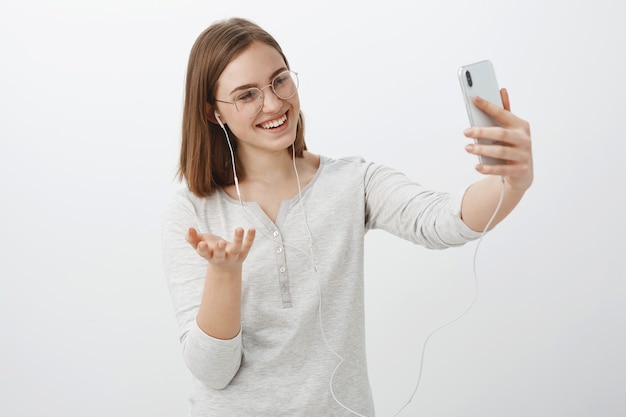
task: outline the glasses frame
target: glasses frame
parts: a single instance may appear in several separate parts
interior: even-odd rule
[[[299,87],[299,80],[298,73],[294,71],[290,70],[285,70],[276,75],[272,80],[271,83],[261,88],[251,87],[245,91],[256,90],[260,93],[260,102],[261,104],[258,109],[254,114],[247,115],[240,110],[237,104],[237,100],[233,102],[215,99],[216,103],[217,102],[234,105],[238,112],[243,115],[249,117],[253,117],[257,115],[262,109],[265,96],[263,90],[271,86],[272,91],[276,97],[282,100],[286,100],[291,98],[296,95]],[[283,97],[278,94],[277,93],[274,88],[274,83],[278,78],[287,73],[291,74],[291,77],[294,78],[295,76],[296,86],[295,90],[293,94],[287,97]]]

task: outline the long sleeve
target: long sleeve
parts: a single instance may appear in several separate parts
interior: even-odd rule
[[[461,245],[480,236],[480,233],[473,231],[463,223],[460,217],[461,202],[464,193],[453,194],[429,190],[412,181],[400,172],[384,166],[369,163],[365,175],[366,213],[366,223],[368,228],[373,229],[380,228],[402,238],[432,249],[440,249]]]
[[[206,266],[206,261],[199,256],[184,239],[185,234],[189,227],[199,227],[195,208],[189,200],[188,196],[178,192],[165,214],[163,223],[162,234],[163,261],[166,278],[179,328],[179,334],[184,359],[187,366],[194,377],[210,388],[221,389],[228,385],[240,367],[242,352],[241,334],[230,340],[218,340],[204,333],[197,325],[196,318],[204,285]]]

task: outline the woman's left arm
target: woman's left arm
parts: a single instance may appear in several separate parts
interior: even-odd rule
[[[476,171],[489,176],[469,186],[463,198],[461,216],[466,225],[476,231],[483,231],[497,206],[504,182],[504,195],[502,204],[490,227],[491,228],[500,222],[513,210],[533,181],[533,164],[529,123],[511,113],[508,92],[504,89],[500,90],[504,109],[478,97],[474,99],[475,105],[499,123],[500,127],[472,127],[464,131],[465,137],[495,140],[501,144],[491,145],[474,143],[466,145],[466,151],[472,154],[506,160],[506,164],[492,165],[480,164],[476,166]]]

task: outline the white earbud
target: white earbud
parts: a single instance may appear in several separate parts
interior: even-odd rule
[[[224,126],[220,118],[218,113],[216,112],[218,111],[214,111],[214,115],[216,118],[221,128],[224,129]]]

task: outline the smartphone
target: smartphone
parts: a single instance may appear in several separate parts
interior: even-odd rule
[[[473,102],[473,97],[478,96],[493,103],[502,108],[503,106],[493,64],[489,59],[471,64],[462,66],[458,69],[458,75],[468,116],[471,126],[499,126],[499,124],[484,112],[476,107]],[[503,164],[506,162],[501,159],[479,156],[479,160],[481,164],[487,164],[492,165]],[[497,143],[497,141],[475,138],[476,143],[493,144]]]

